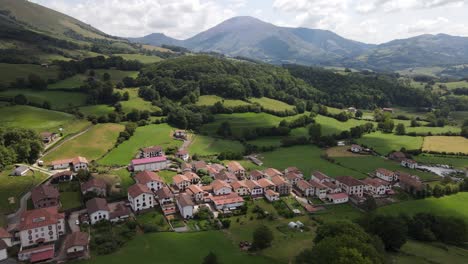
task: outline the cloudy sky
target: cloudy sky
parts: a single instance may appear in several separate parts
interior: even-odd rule
[[[233,16],[253,16],[268,22],[282,26],[317,28],[331,30],[347,38],[370,43],[380,43],[399,38],[404,38],[427,33],[445,33],[455,35],[468,36],[468,0],[249,0],[110,0],[30,0],[32,1],[75,17],[109,34],[125,37],[137,37],[156,32],[160,32],[172,37],[183,39],[190,37],[219,23]]]

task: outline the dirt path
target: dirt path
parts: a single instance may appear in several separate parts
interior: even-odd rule
[[[82,135],[90,130],[93,126],[93,125],[89,126],[87,128],[80,132],[59,142],[46,150],[43,154],[41,158],[41,159],[57,149],[58,148],[67,142],[76,138]]]

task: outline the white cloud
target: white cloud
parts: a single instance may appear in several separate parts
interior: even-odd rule
[[[77,4],[73,1],[43,0],[36,0],[34,1],[65,13],[92,25],[109,34],[126,37],[142,36],[148,34],[156,32],[161,32],[177,38],[186,38],[215,25],[235,15],[234,9],[245,6],[246,0],[230,0],[227,7],[214,0],[104,0],[97,1],[89,0],[82,0]]]
[[[428,9],[446,6],[459,6],[464,4],[465,0],[359,0],[356,5],[356,11],[362,13],[368,13],[376,11],[393,12],[402,10],[417,9]]]

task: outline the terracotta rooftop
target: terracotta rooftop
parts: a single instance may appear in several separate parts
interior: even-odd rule
[[[176,175],[173,178],[174,185],[175,184],[177,185],[185,181],[190,181],[187,176],[180,174]]]
[[[183,207],[188,206],[194,206],[194,203],[191,198],[188,194],[182,193],[177,198],[178,203]]]
[[[223,205],[227,204],[243,202],[244,200],[242,197],[237,194],[237,193],[234,192],[227,195],[215,196],[211,196],[210,199],[217,205]]]
[[[135,175],[135,177],[134,177],[137,182],[141,184],[146,184],[153,181],[158,182],[163,182],[162,178],[156,173],[155,172],[147,171],[142,171]]]
[[[152,192],[146,185],[140,184],[137,183],[129,187],[128,190],[127,189],[129,195],[134,198],[139,196],[142,194],[152,194]]]
[[[231,186],[227,183],[224,181],[219,180],[215,180],[210,184],[213,188],[213,191],[215,191],[219,190],[223,188],[227,188],[231,189]]]
[[[298,174],[293,172],[289,172],[285,175],[286,176],[284,177],[290,181],[294,180],[295,179],[302,179],[302,177]]]
[[[166,156],[162,155],[164,156],[153,157],[149,158],[137,159],[132,160],[132,162],[131,162],[133,166],[138,165],[153,163],[155,163],[166,162],[167,160]]]
[[[231,172],[224,170],[220,172],[216,174],[215,174],[214,178],[218,180],[226,181],[231,180],[237,180],[237,177]]]
[[[152,147],[141,148],[141,151],[146,152],[160,152],[162,151],[162,147],[160,146],[150,146]]]
[[[310,183],[305,180],[302,179],[298,181],[296,185],[300,190],[305,190],[309,188],[312,188],[313,187]]]
[[[90,214],[91,214],[98,211],[110,211],[106,200],[102,198],[94,198],[90,200],[89,199],[86,203],[86,207],[89,215]]]
[[[266,176],[264,174],[264,173],[258,170],[254,170],[250,171],[250,176],[255,177],[253,178],[258,178]]]
[[[156,193],[155,193],[159,200],[160,199],[164,199],[173,198],[174,196],[174,195],[171,191],[167,186],[164,187],[156,191]]]
[[[250,189],[249,190],[256,188],[261,188],[261,187],[258,183],[257,181],[251,180],[245,180],[245,182],[246,186]]]
[[[11,238],[12,236],[7,230],[2,227],[0,227],[0,238]]]
[[[277,176],[273,176],[271,179],[272,182],[277,186],[283,185],[285,184],[289,184],[284,178],[278,175]]]
[[[52,178],[57,178],[63,176],[72,176],[73,174],[73,172],[71,171],[61,171],[63,172],[59,172],[52,175]]]
[[[195,173],[193,172],[186,172],[183,174],[189,181],[198,180],[201,178]]]
[[[328,176],[323,173],[319,171],[314,171],[312,174],[313,176],[321,181],[329,179],[329,176]]]
[[[88,181],[81,184],[81,188],[82,192],[86,192],[85,191],[90,189],[91,188],[107,189],[107,185],[105,181],[101,179],[91,178],[93,179],[88,180]]]
[[[186,191],[191,193],[194,194],[200,193],[204,191],[203,190],[200,186],[196,185],[191,185],[187,187]]]
[[[279,175],[283,175],[283,173],[282,173],[278,170],[274,168],[268,168],[263,171],[264,174],[271,178]]]
[[[244,167],[238,162],[236,161],[230,161],[227,165],[228,170],[233,171],[231,172],[241,171],[245,171]]]
[[[263,188],[272,187],[270,186],[275,186],[275,184],[273,182],[266,178],[263,178],[257,181],[259,185]]]
[[[65,247],[65,249],[68,249],[75,246],[82,246],[86,247],[89,243],[89,237],[88,233],[84,232],[75,232],[68,235],[67,236],[64,243]]]
[[[388,170],[384,168],[379,168],[375,171],[378,173],[382,174],[386,176],[391,176],[395,173],[392,171]]]
[[[390,185],[389,183],[385,181],[378,178],[367,178],[361,181],[367,185],[370,185],[374,187],[378,187],[383,185],[386,186]]]
[[[340,177],[336,177],[336,180],[341,183],[348,186],[357,186],[364,185],[364,183],[359,180],[356,179],[350,176],[338,176]]]
[[[34,204],[44,199],[59,199],[59,191],[54,187],[50,185],[42,184],[32,189],[31,194],[31,198]]]
[[[325,189],[328,187],[323,184],[319,182],[312,180],[310,180],[309,183],[312,187],[319,189]]]
[[[270,189],[267,189],[265,193],[270,196],[279,196],[279,193],[276,192]]]
[[[332,199],[343,199],[348,197],[348,194],[344,193],[336,193],[334,194],[327,194],[327,198],[328,197]]]
[[[242,188],[248,188],[248,187],[245,182],[246,181],[234,181],[232,182],[231,183],[231,187],[235,190]]]
[[[43,208],[25,211],[21,214],[19,226],[19,230],[26,230],[46,226],[58,223],[60,219],[64,219],[64,213],[58,213],[57,207],[49,207],[47,208]]]

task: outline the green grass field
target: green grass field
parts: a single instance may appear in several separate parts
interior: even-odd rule
[[[423,151],[434,151],[439,152],[456,153],[460,153],[468,154],[468,139],[460,136],[459,137],[439,136],[430,136],[424,138]]]
[[[97,69],[93,71],[95,71],[96,77],[102,79],[103,74],[105,73],[109,73],[111,78],[110,77],[110,81],[114,84],[118,84],[117,83],[122,81],[123,78],[128,77],[136,78],[138,76],[139,72],[137,71],[125,71],[113,69]]]
[[[80,156],[86,157],[89,161],[98,159],[104,155],[107,151],[113,147],[117,140],[119,133],[124,130],[124,126],[119,124],[97,124],[84,134],[71,140],[66,142],[57,149],[49,154],[43,157],[43,159],[46,163],[55,160]]]
[[[99,163],[105,165],[127,165],[133,158],[137,153],[139,148],[157,145],[164,147],[173,146],[179,146],[183,143],[181,141],[173,140],[171,137],[172,128],[166,124],[162,124],[158,125],[150,125],[142,127],[137,128],[135,134],[128,140],[119,145],[118,147],[112,150],[105,156],[102,159],[98,160]]]
[[[114,111],[114,107],[107,105],[91,105],[93,106],[88,106],[80,107],[79,110],[82,113],[86,116],[93,115],[97,116],[97,117],[101,116],[106,115]]]
[[[225,107],[232,107],[244,105],[249,105],[250,103],[241,100],[225,99],[221,97],[214,95],[203,95],[199,97],[199,99],[196,104],[198,106],[211,106],[218,102],[222,102]]]
[[[240,142],[209,137],[209,136],[198,135],[194,137],[191,145],[189,147],[189,153],[192,155],[197,154],[203,156],[207,156],[219,154],[219,153],[228,151],[235,152],[244,152],[244,147]]]
[[[87,76],[83,74],[77,74],[73,76],[57,82],[53,84],[48,85],[48,89],[70,89],[79,88],[82,84],[83,86],[84,82],[87,78]]]
[[[337,205],[327,206],[325,210],[314,213],[313,217],[321,220],[330,222],[337,221],[346,220],[353,221],[361,216],[362,216],[363,213],[351,205],[349,204],[341,204]]]
[[[260,98],[249,98],[249,101],[260,104],[263,108],[270,110],[277,111],[282,111],[291,110],[291,111],[295,109],[295,107],[293,106],[277,100],[264,97]]]
[[[449,117],[454,121],[460,125],[462,125],[464,121],[468,119],[468,111],[453,111],[455,112],[450,112],[450,113]]]
[[[79,208],[82,205],[81,200],[81,193],[78,191],[69,191],[67,192],[61,192],[60,195],[61,210],[66,210],[75,208]]]
[[[46,80],[51,79],[56,79],[58,75],[59,71],[58,67],[52,66],[48,68],[44,68],[39,65],[27,64],[14,64],[0,63],[0,73],[1,71],[0,79],[0,83],[8,85],[13,82],[18,78],[23,78],[27,81],[29,74],[35,74]]]
[[[291,166],[297,167],[303,171],[305,177],[309,178],[312,171],[318,170],[330,176],[338,176],[347,175],[359,178],[366,177],[360,172],[354,171],[344,167],[329,162],[319,157],[325,152],[317,147],[310,145],[304,146],[297,146],[286,148],[280,148],[274,151],[260,154],[264,163],[263,167],[271,167],[283,170]]]
[[[434,174],[417,170],[414,170],[402,167],[399,163],[394,161],[385,159],[377,156],[361,156],[359,157],[338,157],[334,158],[339,164],[347,168],[360,172],[364,175],[368,173],[374,172],[378,168],[385,168],[389,170],[406,172],[412,174],[417,175],[423,180],[429,180],[441,178]]]
[[[448,165],[452,166],[456,168],[462,169],[468,166],[468,157],[458,156],[446,156],[434,155],[426,154],[422,154],[415,157],[414,158],[416,161],[427,164],[437,164]]]
[[[151,56],[139,54],[114,54],[115,56],[119,56],[125,59],[126,60],[136,60],[142,62],[140,63],[148,64],[158,62],[162,60],[160,57],[156,56]]]
[[[424,243],[410,240],[403,246],[398,254],[392,255],[393,261],[392,263],[407,264],[442,264],[446,263],[455,264],[464,264],[468,258],[468,250],[457,247],[436,243]]]
[[[370,121],[351,119],[345,122],[341,122],[333,118],[320,115],[317,115],[315,119],[317,123],[321,125],[323,135],[327,135],[338,134],[345,130],[349,130],[350,128],[365,124],[369,122]],[[374,125],[375,127],[375,122]]]
[[[173,182],[173,180],[172,180],[175,175],[177,175],[177,172],[172,171],[168,170],[162,170],[164,171],[159,171],[158,173],[162,179],[163,179],[166,184],[172,184]]]
[[[64,128],[64,134],[74,133],[81,130],[90,123],[86,121],[78,121],[71,115],[66,113],[49,110],[27,106],[9,106],[0,108],[0,126],[5,127],[19,127],[32,129],[39,132],[46,131],[56,131],[60,127]]]
[[[100,264],[103,263],[126,264],[132,262],[137,262],[142,264],[161,263],[202,263],[204,257],[211,251],[215,253],[221,263],[229,264],[246,263],[258,264],[279,263],[275,260],[259,256],[251,256],[240,251],[237,246],[227,239],[222,232],[216,231],[209,231],[207,232],[185,233],[174,233],[170,232],[139,235],[120,250],[113,254],[102,256],[97,256],[92,259],[78,263]]]
[[[136,109],[142,111],[148,111],[153,112],[158,111],[161,109],[160,108],[151,104],[151,102],[143,100],[143,99],[138,96],[138,88],[125,88],[127,89],[118,90],[122,93],[127,92],[129,93],[129,100],[127,101],[121,101],[122,108],[123,112],[127,113],[133,111],[131,110]]]
[[[468,208],[466,204],[468,200],[468,193],[463,192],[443,197],[439,198],[434,198],[434,197],[417,200],[407,201],[386,206],[378,208],[377,211],[378,213],[385,214],[397,215],[401,213],[412,215],[421,212],[428,212],[432,213],[436,215],[449,216],[454,216],[463,218],[468,220]]]
[[[386,154],[392,151],[398,151],[403,147],[409,150],[416,149],[421,149],[423,142],[423,137],[398,136],[393,134],[387,134],[380,132],[374,132],[376,133],[366,134],[361,138],[357,140],[359,144],[365,145],[372,148],[381,154]]]
[[[9,176],[13,168],[14,167],[8,167],[1,171],[0,172],[0,182],[1,180],[0,189],[0,225],[3,226],[5,220],[4,215],[12,212],[18,208],[20,196],[28,191],[47,177],[45,174],[38,172],[29,172],[24,176]]]
[[[247,141],[247,143],[260,147],[271,147],[269,146],[280,147],[281,145],[281,137],[264,137],[258,139]]]
[[[50,103],[52,109],[59,110],[68,109],[73,107],[82,106],[86,104],[86,95],[83,93],[74,92],[52,91],[38,91],[22,89],[12,89],[0,92],[0,98],[12,98],[19,94],[23,94],[27,97],[28,101],[38,104],[42,105],[46,100]]]

